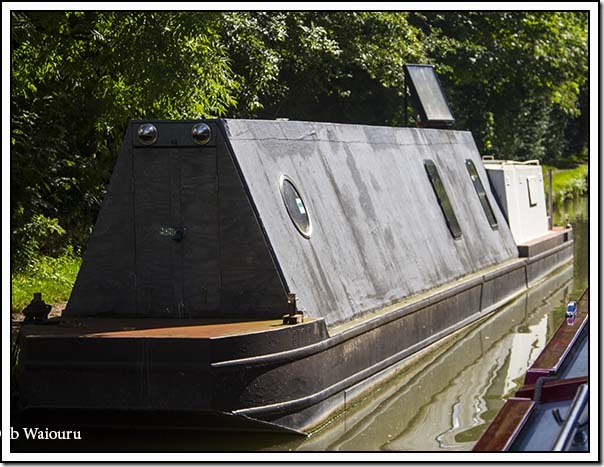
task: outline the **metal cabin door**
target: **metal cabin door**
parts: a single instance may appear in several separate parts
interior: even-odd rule
[[[136,314],[140,317],[189,318],[214,316],[219,304],[218,217],[216,147],[134,147],[134,200],[136,267]]]

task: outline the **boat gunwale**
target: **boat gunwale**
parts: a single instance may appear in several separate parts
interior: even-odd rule
[[[436,304],[477,286],[482,286],[487,282],[519,269],[525,268],[529,263],[527,258],[515,258],[500,267],[467,279],[461,279],[460,283],[449,286],[443,290],[409,303],[405,303],[393,310],[368,319],[351,328],[346,329],[323,340],[306,346],[270,354],[216,362],[211,363],[211,368],[221,368],[245,366],[251,364],[255,366],[279,364],[310,356],[347,341],[430,306]],[[480,316],[492,312],[514,298],[518,293],[512,293],[499,302],[479,311],[476,315]],[[571,246],[573,242],[569,241],[557,247],[547,251],[545,257]],[[529,288],[525,278],[524,290]]]

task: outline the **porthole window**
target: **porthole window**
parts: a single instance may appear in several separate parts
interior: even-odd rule
[[[281,195],[286,209],[291,220],[298,231],[306,238],[310,238],[312,231],[312,225],[308,209],[300,192],[290,177],[284,174],[281,177],[279,182]]]
[[[431,183],[439,205],[443,213],[447,225],[452,236],[456,239],[461,238],[462,234],[459,224],[448,196],[436,166],[432,160],[424,160],[424,164],[426,172]]]
[[[475,189],[478,195],[479,199],[488,221],[492,229],[498,229],[498,223],[495,217],[494,213],[490,204],[474,163],[471,159],[466,159],[466,166],[470,176]]]

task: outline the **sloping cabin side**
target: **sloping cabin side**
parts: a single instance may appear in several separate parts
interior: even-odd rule
[[[306,309],[311,316],[324,316],[328,325],[337,323],[518,256],[516,246],[506,221],[492,195],[479,154],[470,132],[426,129],[379,127],[307,122],[228,120],[224,123],[227,137],[289,290],[297,294],[299,307]],[[279,191],[279,179],[285,173],[300,191],[313,225],[310,238],[303,237],[291,222]],[[434,162],[459,224],[462,236],[454,238],[447,224],[425,167],[427,160]],[[467,159],[473,161],[496,220],[496,226],[492,227],[482,206],[466,164]]]

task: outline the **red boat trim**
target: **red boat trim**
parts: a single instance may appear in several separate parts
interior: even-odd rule
[[[546,382],[543,386],[541,396],[541,400],[538,402],[546,403],[573,399],[578,389],[581,384],[587,384],[590,379],[586,376],[580,377]],[[532,384],[528,385],[525,385],[516,392],[516,396],[519,397],[533,399],[535,390],[536,384]]]
[[[526,373],[524,386],[517,391],[515,397],[509,399],[475,445],[472,451],[487,451],[492,452],[509,450],[526,423],[533,409],[538,404],[573,399],[579,387],[583,384],[587,384],[590,376],[562,379],[555,379],[560,367],[585,328],[588,324],[588,314],[589,304],[587,288],[578,300],[578,306],[577,315],[572,326],[564,321],[533,364]],[[538,379],[550,376],[551,381],[545,380],[541,390],[540,401],[534,401]]]
[[[492,452],[507,451],[515,440],[528,418],[535,404],[532,400],[524,398],[519,398],[513,397],[508,400],[474,447],[472,451],[485,451]]]
[[[572,326],[563,322],[557,331],[536,360],[526,373],[525,380],[525,385],[534,384],[539,377],[552,375],[558,372],[560,367],[584,328],[588,323],[588,294],[586,290],[579,299],[577,316]]]

